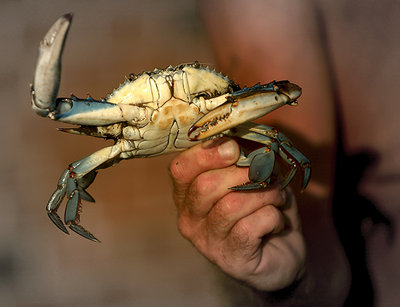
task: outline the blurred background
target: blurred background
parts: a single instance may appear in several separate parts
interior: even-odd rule
[[[205,63],[214,63],[209,44],[205,37],[194,0],[116,1],[59,1],[43,0],[37,1],[0,1],[0,36],[1,40],[0,79],[1,104],[0,137],[1,147],[0,202],[2,210],[0,228],[0,306],[11,306],[223,306],[223,301],[210,266],[177,231],[175,210],[170,191],[171,187],[167,169],[172,156],[124,161],[116,167],[101,171],[89,190],[96,200],[96,204],[84,204],[80,222],[103,242],[98,245],[75,234],[65,235],[52,224],[45,211],[45,206],[62,172],[69,163],[108,145],[101,139],[68,135],[55,129],[66,125],[41,118],[33,113],[30,106],[29,89],[39,42],[53,22],[60,16],[69,12],[74,13],[74,19],[64,53],[62,79],[59,96],[68,96],[72,93],[83,98],[89,93],[96,98],[103,97],[121,83],[126,75],[196,60]]]
[[[171,195],[171,185],[168,175],[168,166],[172,156],[124,161],[117,166],[100,171],[89,192],[96,200],[95,204],[84,203],[81,224],[102,241],[99,245],[74,234],[68,236],[59,231],[47,217],[45,206],[61,174],[68,164],[106,146],[109,142],[94,138],[69,135],[55,130],[68,125],[38,117],[31,109],[29,89],[39,42],[56,19],[67,12],[75,13],[64,53],[62,79],[59,96],[104,97],[120,84],[128,74],[196,61],[214,66],[216,61],[195,0],[117,0],[111,1],[77,0],[56,0],[21,1],[2,0],[0,4],[0,91],[1,95],[0,114],[1,171],[0,176],[0,306],[228,306],[225,292],[220,284],[220,275],[177,231],[175,210]],[[320,8],[321,38],[327,41],[336,79],[335,92],[341,103],[343,124],[346,134],[337,169],[338,178],[344,180],[337,192],[334,213],[336,225],[353,267],[361,266],[363,283],[372,274],[376,306],[397,306],[399,301],[398,282],[400,278],[399,262],[400,248],[397,223],[400,219],[398,200],[399,172],[398,112],[399,52],[400,46],[398,38],[400,7],[395,1],[386,1],[384,6],[378,1],[338,1],[320,0],[306,3],[319,3]],[[311,255],[311,262],[320,262],[321,273],[337,269],[323,255],[329,254],[329,239],[323,231],[316,232],[312,225],[324,224],[316,208],[302,206],[311,220],[304,219],[304,229],[310,248],[322,251]],[[297,58],[293,70],[311,80],[312,74],[308,69],[298,69],[304,62]],[[237,44],[236,37],[225,39],[232,45]],[[246,34],[248,29],[237,23],[238,28]],[[241,12],[231,11],[234,21]],[[367,292],[361,286],[357,294],[362,295]],[[355,202],[350,197],[361,190]],[[331,281],[340,286],[341,278]],[[350,236],[353,229],[359,237]],[[361,247],[355,244],[356,239],[362,242]]]

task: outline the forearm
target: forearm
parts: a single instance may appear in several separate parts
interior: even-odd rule
[[[311,159],[313,171],[311,183],[304,193],[296,195],[303,224],[303,230],[308,250],[307,275],[305,280],[294,288],[294,292],[265,293],[252,290],[252,295],[273,299],[277,294],[290,293],[285,299],[291,300],[294,293],[299,297],[308,297],[307,291],[318,293],[318,297],[313,296],[313,302],[319,299],[327,305],[339,306],[345,296],[349,282],[347,262],[333,225],[331,207],[332,184],[335,165],[335,121],[333,92],[328,60],[321,39],[318,19],[311,1],[293,1],[289,0],[277,1],[254,0],[248,5],[240,1],[219,1],[203,0],[201,6],[206,27],[209,33],[220,69],[242,85],[250,86],[258,82],[266,82],[276,79],[287,79],[300,85],[304,89],[297,108],[283,108],[273,112],[258,122],[275,125],[285,133],[305,155]],[[286,295],[279,295],[283,300]]]
[[[307,272],[298,280],[283,289],[276,291],[260,291],[250,286],[216,270],[217,279],[220,288],[226,298],[228,306],[257,306],[261,307],[266,306],[277,306],[281,307],[290,306],[318,306],[316,303],[315,293],[313,293],[312,289],[314,282]],[[324,304],[319,305],[324,307]]]

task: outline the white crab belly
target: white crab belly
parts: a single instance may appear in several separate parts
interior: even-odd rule
[[[179,151],[186,149],[194,145],[198,142],[188,140],[188,131],[195,121],[200,118],[203,114],[199,112],[198,108],[194,105],[177,99],[173,99],[167,103],[161,108],[153,112],[152,119],[148,125],[140,129],[141,138],[135,141],[135,148],[132,152],[134,156],[152,156]]]

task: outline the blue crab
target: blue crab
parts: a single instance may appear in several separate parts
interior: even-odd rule
[[[68,234],[67,226],[73,231],[84,237],[93,241],[100,241],[80,224],[81,201],[95,202],[93,198],[86,190],[93,181],[99,169],[112,166],[125,159],[148,157],[184,150],[202,141],[221,136],[235,137],[258,143],[259,148],[249,153],[242,152],[236,165],[249,167],[249,182],[231,189],[236,190],[253,190],[267,187],[275,176],[276,163],[277,157],[288,164],[289,170],[281,184],[283,189],[289,184],[299,169],[303,172],[303,190],[309,181],[311,168],[310,161],[293,146],[290,140],[274,128],[249,122],[285,105],[295,105],[301,93],[300,87],[288,81],[278,81],[242,89],[226,77],[196,62],[129,76],[122,84],[104,99],[96,100],[90,97],[83,99],[73,96],[66,98],[57,98],[61,69],[61,57],[65,41],[72,19],[72,14],[66,14],[58,19],[41,41],[31,89],[32,107],[38,115],[62,122],[81,125],[75,128],[65,128],[60,130],[75,134],[111,139],[115,140],[114,145],[99,150],[78,161],[72,162],[62,174],[46,208],[49,217],[59,229]],[[67,201],[63,223],[57,211],[65,196]]]

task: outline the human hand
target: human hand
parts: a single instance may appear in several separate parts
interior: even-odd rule
[[[278,184],[268,189],[242,192],[232,191],[228,188],[248,181],[247,168],[233,166],[239,156],[239,147],[235,141],[228,139],[218,139],[197,145],[175,157],[170,166],[170,170],[174,186],[173,197],[178,210],[178,228],[182,235],[190,241],[204,256],[217,265],[226,273],[237,279],[245,282],[256,289],[264,291],[275,291],[286,287],[302,277],[305,266],[305,246],[294,196],[289,189],[281,190]]]

